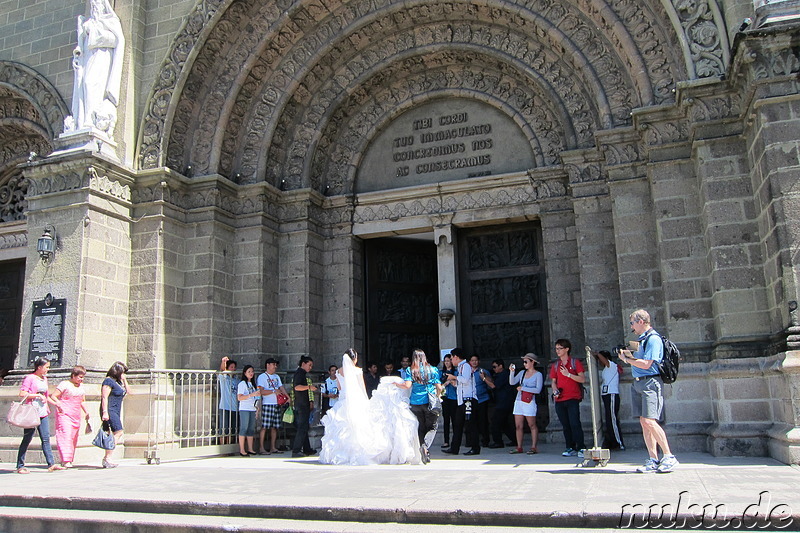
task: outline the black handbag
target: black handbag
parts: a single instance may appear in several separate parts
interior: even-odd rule
[[[116,445],[114,436],[107,424],[108,423],[103,423],[101,427],[92,442],[94,446],[107,450],[111,450],[115,449]]]

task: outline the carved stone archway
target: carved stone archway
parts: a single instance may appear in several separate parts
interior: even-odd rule
[[[353,167],[364,147],[363,139],[429,90],[470,92],[472,96],[508,109],[518,117],[525,117],[542,166],[553,165],[560,150],[595,146],[594,132],[630,124],[631,109],[673,102],[677,81],[722,75],[728,61],[726,35],[718,9],[712,1],[684,2],[673,0],[643,4],[627,0],[555,2],[550,0],[505,1],[487,5],[422,1],[398,3],[391,0],[277,3],[216,1],[200,1],[176,39],[151,96],[151,105],[143,120],[138,153],[143,169],[165,165],[184,174],[189,166],[193,175],[220,174],[239,184],[266,182],[284,189],[310,187],[331,195],[351,190]],[[539,108],[540,117],[530,116],[530,107]],[[343,140],[343,135],[361,139],[358,143]]]
[[[30,68],[15,62],[0,61],[0,222],[19,220],[25,217],[25,196],[27,192],[27,182],[17,168],[18,164],[27,160],[33,152],[38,156],[46,156],[53,150],[52,141],[63,129],[63,121],[68,112],[67,108],[57,91],[45,78]]]

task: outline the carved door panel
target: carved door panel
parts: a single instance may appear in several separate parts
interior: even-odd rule
[[[0,263],[0,369],[13,369],[19,345],[19,338],[22,304],[25,265],[25,261],[9,261]]]
[[[467,354],[478,353],[484,362],[499,357],[509,361],[518,359],[528,351],[542,356],[549,343],[547,332],[547,316],[544,267],[541,260],[542,256],[541,230],[538,224],[523,224],[464,231],[459,233],[460,314],[462,321],[462,338]]]
[[[400,357],[410,355],[415,348],[423,348],[432,364],[438,362],[438,306],[436,249],[434,243],[396,239],[374,239],[365,242],[367,304],[366,339],[367,351],[366,360],[376,362],[381,369],[383,362],[392,361],[398,369]]]

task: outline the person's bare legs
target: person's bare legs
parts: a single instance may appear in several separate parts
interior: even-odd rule
[[[109,450],[105,450],[105,455],[103,461],[104,464],[112,465],[114,464],[110,462],[116,448],[115,449]],[[121,430],[113,433],[115,445],[119,445],[120,440],[123,434],[123,430]]]
[[[517,449],[522,449],[523,442],[524,428],[524,421],[525,417],[521,415],[514,415],[517,444]]]
[[[276,446],[277,436],[277,428],[270,428],[270,447],[269,451],[274,452],[278,451]]]
[[[642,428],[644,440],[651,458],[658,460],[658,447],[660,446],[664,455],[671,455],[671,451],[664,431],[657,420],[640,417],[640,424]]]
[[[532,449],[537,451],[538,447],[538,428],[536,424],[536,416],[526,417],[530,429],[532,440]]]

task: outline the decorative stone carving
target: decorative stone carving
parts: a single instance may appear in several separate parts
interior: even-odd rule
[[[787,48],[776,50],[772,49],[755,52],[755,58],[751,67],[754,79],[763,79],[778,76],[783,76],[795,74],[800,72],[800,53],[797,48]]]
[[[198,0],[172,44],[164,64],[161,69],[155,85],[148,99],[150,104],[144,117],[141,132],[139,157],[142,168],[154,168],[162,164],[161,142],[164,137],[164,127],[169,111],[169,105],[174,91],[181,77],[182,70],[207,24],[222,6],[228,4],[232,0]]]
[[[579,183],[587,183],[591,182],[602,181],[604,178],[600,164],[587,164],[583,165],[569,164],[565,164],[564,168],[568,175],[570,184]]]
[[[0,185],[0,221],[5,222],[24,219],[27,203],[25,198],[28,187],[28,180],[19,173],[14,173],[7,182]]]
[[[531,182],[536,200],[551,199],[557,197],[562,197],[567,195],[567,189],[560,179],[542,179],[537,177],[529,170],[528,175]]]
[[[671,121],[669,122],[640,124],[640,126],[644,131],[644,140],[647,145],[658,145],[672,143],[687,140],[688,136],[688,126],[686,122],[682,121]]]
[[[73,52],[74,84],[71,120],[65,120],[65,132],[90,128],[96,129],[111,137],[116,123],[122,72],[125,40],[120,19],[116,15],[108,0],[90,0],[89,18],[82,15],[78,17],[77,46]]]
[[[718,96],[714,96],[694,97],[690,103],[690,117],[693,121],[698,122],[716,120],[734,117],[738,117],[742,113],[741,104],[741,96],[737,93],[731,93]]]
[[[99,176],[95,168],[90,166],[87,170],[87,172],[89,179],[88,186],[92,189],[125,201],[130,201],[131,197],[130,187],[127,185],[122,185],[118,182],[110,179],[105,175]]]
[[[22,248],[27,247],[28,243],[27,232],[18,232],[20,233],[0,234],[0,249]]]
[[[637,143],[627,142],[620,142],[615,144],[603,144],[602,149],[605,159],[606,165],[611,166],[627,164],[639,161],[641,159],[639,151],[639,147]]]
[[[691,58],[689,74],[691,78],[705,78],[724,74],[728,61],[728,46],[724,22],[714,0],[672,0],[672,4],[679,19],[683,35],[687,42]]]
[[[70,170],[60,174],[30,177],[29,179],[28,196],[36,196],[46,194],[55,193],[79,189],[88,185],[88,181],[84,178],[89,175],[86,171],[80,172],[74,170]]]
[[[362,223],[383,220],[395,220],[402,217],[423,216],[435,217],[457,211],[461,212],[473,209],[531,205],[538,200],[566,196],[566,188],[560,179],[554,178],[547,179],[531,178],[531,185],[519,186],[481,191],[472,191],[446,194],[440,198],[415,199],[395,202],[390,205],[356,205],[353,217],[353,223]]]
[[[47,133],[46,140],[51,141],[56,135],[62,131],[64,119],[68,112],[66,105],[56,89],[42,76],[30,68],[18,63],[0,60],[0,85],[4,85],[23,96],[29,106],[33,106],[34,117],[30,111],[26,111],[24,117],[36,122]],[[4,89],[4,94],[8,94],[8,89]]]

